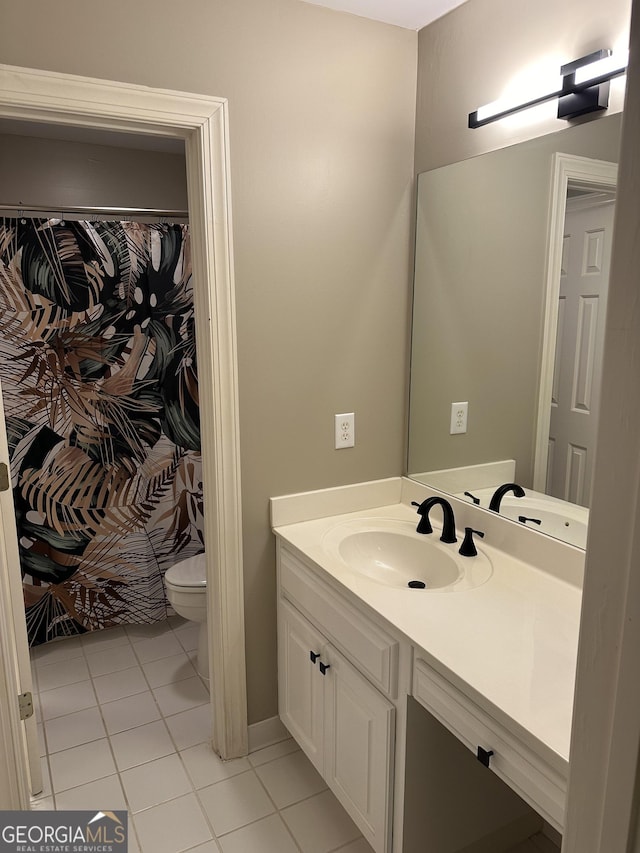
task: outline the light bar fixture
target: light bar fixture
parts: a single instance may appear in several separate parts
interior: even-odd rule
[[[609,80],[626,72],[629,52],[613,55],[610,49],[602,49],[565,65],[561,66],[557,84],[539,95],[535,95],[528,100],[518,103],[511,99],[502,99],[485,105],[470,113],[468,119],[468,127],[474,129],[551,100],[558,99],[558,117],[567,120],[595,111],[608,108],[609,92]]]

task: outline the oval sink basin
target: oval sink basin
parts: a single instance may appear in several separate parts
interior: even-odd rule
[[[386,586],[418,591],[445,592],[474,588],[485,582],[491,576],[492,568],[488,557],[478,549],[478,556],[468,558],[458,555],[459,545],[440,543],[438,531],[428,535],[416,533],[416,523],[390,519],[369,517],[356,519],[337,525],[325,534],[322,546],[347,568],[360,576]]]
[[[425,588],[430,589],[448,586],[459,579],[460,571],[456,561],[451,555],[427,546],[422,541],[394,531],[373,531],[353,532],[344,538],[338,548],[341,558],[353,569],[379,582],[392,586],[407,587],[410,582],[417,582],[412,588]]]

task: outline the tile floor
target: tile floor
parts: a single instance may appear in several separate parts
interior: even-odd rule
[[[294,741],[288,740],[233,761],[222,762],[206,743],[210,729],[208,694],[194,667],[197,627],[175,616],[167,622],[150,626],[128,626],[47,644],[31,650],[45,789],[32,805],[40,809],[128,809],[130,818],[130,853],[177,853],[188,850],[197,853],[368,853],[372,850]]]
[[[193,665],[197,643],[197,627],[177,616],[164,623],[150,626],[129,626],[50,643],[31,651],[45,788],[32,804],[37,809],[128,809],[130,818],[130,853],[335,853],[371,853],[370,847],[294,741],[290,739],[235,760],[222,762],[206,743],[210,728],[208,694]],[[551,853],[557,848],[544,846],[548,840],[537,836],[511,853]]]

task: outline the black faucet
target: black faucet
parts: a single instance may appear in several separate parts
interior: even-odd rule
[[[466,557],[472,557],[477,555],[477,550],[473,538],[474,533],[482,538],[485,536],[484,532],[475,530],[470,527],[465,527],[465,536],[462,544],[459,550],[459,554]]]
[[[515,497],[521,498],[525,496],[525,492],[522,487],[515,483],[507,483],[498,487],[490,500],[489,509],[496,512],[500,512],[500,504],[502,499],[506,493],[511,492],[515,495]]]
[[[450,503],[446,499],[434,496],[425,500],[420,504],[412,501],[412,505],[418,507],[417,513],[422,517],[416,529],[418,533],[429,534],[433,532],[432,526],[429,520],[429,515],[431,508],[435,505],[441,505],[443,513],[443,523],[442,534],[440,540],[446,543],[455,543],[457,539],[455,532],[455,522],[453,510]]]

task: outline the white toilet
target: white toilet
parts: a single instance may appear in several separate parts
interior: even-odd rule
[[[164,576],[167,598],[177,614],[191,621],[199,623],[199,630],[197,660],[197,670],[200,676],[208,681],[209,677],[207,608],[206,554],[201,554],[176,563],[167,570]]]

